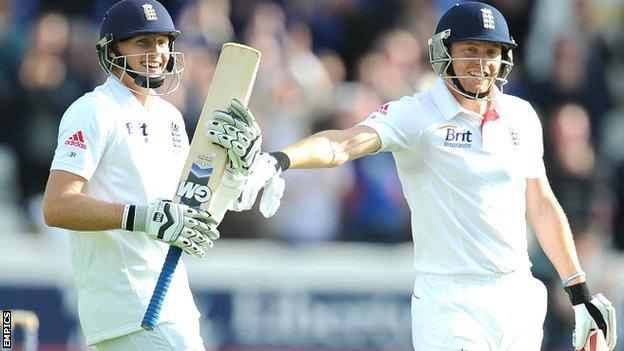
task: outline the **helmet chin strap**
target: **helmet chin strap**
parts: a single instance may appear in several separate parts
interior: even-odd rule
[[[127,64],[124,66],[127,67],[131,70],[125,70],[125,73],[129,75],[133,79],[135,84],[144,88],[157,88],[163,85],[165,80],[165,76],[163,75],[153,78],[141,75],[134,72],[135,70]]]
[[[163,85],[166,76],[162,75],[154,78],[141,75],[131,71],[126,71],[127,74],[134,79],[134,83],[144,88],[157,88]]]
[[[480,93],[476,93],[467,91],[463,86],[460,81],[457,77],[456,77],[451,78],[453,84],[459,91],[468,96],[473,96],[475,101],[476,100],[481,100],[485,98],[489,95],[491,91],[491,86],[486,92]],[[448,72],[450,76],[456,76],[456,75],[452,66],[450,64]]]

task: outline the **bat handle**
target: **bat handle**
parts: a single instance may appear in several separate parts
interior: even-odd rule
[[[163,303],[171,281],[176,267],[180,258],[182,251],[180,248],[171,245],[164,262],[163,267],[158,279],[153,293],[147,309],[143,318],[141,326],[145,330],[153,330],[157,323],[161,308]]]

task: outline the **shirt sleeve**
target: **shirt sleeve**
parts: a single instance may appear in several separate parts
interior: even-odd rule
[[[417,142],[420,134],[414,130],[416,124],[413,118],[410,117],[414,115],[415,108],[404,98],[403,99],[387,103],[383,105],[376,111],[371,114],[363,121],[357,124],[367,126],[375,130],[381,140],[381,147],[379,152],[395,152],[409,149],[410,143]]]
[[[109,128],[102,123],[98,118],[98,113],[97,104],[94,98],[82,97],[69,107],[63,116],[60,123],[56,149],[50,170],[61,170],[75,174],[87,180],[90,180],[99,162],[106,147],[107,141],[110,134]]]
[[[543,143],[543,135],[541,122],[536,112],[531,105],[527,102],[528,110],[526,123],[526,133],[530,136],[527,139],[527,149],[526,156],[527,160],[526,165],[526,178],[536,179],[545,176],[545,167],[543,159],[544,148]]]

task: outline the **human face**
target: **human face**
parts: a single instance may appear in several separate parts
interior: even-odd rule
[[[454,71],[464,89],[471,93],[484,93],[490,90],[498,75],[501,67],[502,53],[502,44],[480,41],[463,41],[451,44],[450,53],[453,60],[452,65]]]
[[[148,34],[133,37],[123,41],[118,44],[118,51],[120,55],[126,55],[127,65],[129,68],[138,72],[145,72],[143,75],[150,77],[157,77],[163,74],[170,58],[169,37],[163,34]]]

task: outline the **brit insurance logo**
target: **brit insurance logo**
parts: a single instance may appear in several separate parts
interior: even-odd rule
[[[443,146],[448,148],[452,148],[469,149],[472,147],[473,137],[473,132],[464,128],[461,128],[455,125],[450,124],[446,125],[443,125],[437,128],[437,130],[441,131],[444,138]]]

